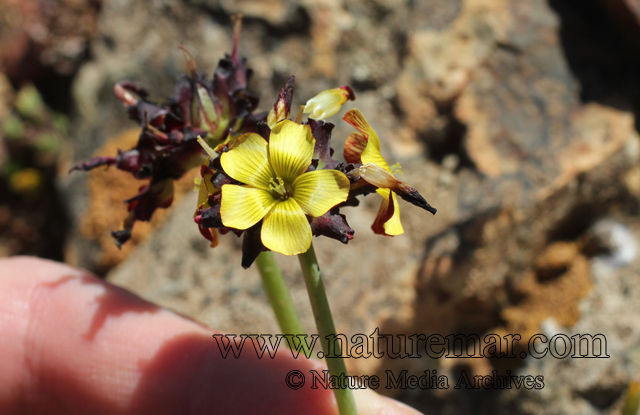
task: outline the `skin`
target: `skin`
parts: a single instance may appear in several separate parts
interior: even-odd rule
[[[322,363],[305,359],[294,360],[289,353],[279,353],[275,359],[258,359],[254,353],[243,353],[240,359],[222,359],[211,335],[217,332],[189,319],[145,301],[123,289],[110,285],[85,271],[50,261],[24,257],[0,259],[0,414],[110,414],[182,414],[244,413],[277,414],[338,414],[332,390],[309,389],[309,382],[300,390],[290,390],[284,383],[286,373],[295,368],[307,374],[311,369],[324,370]],[[413,409],[368,390],[356,390],[355,395],[360,414],[418,414]]]

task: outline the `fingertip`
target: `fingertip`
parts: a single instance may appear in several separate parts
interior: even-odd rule
[[[87,272],[68,265],[56,262],[51,260],[27,256],[15,256],[7,258],[0,258],[0,278],[5,279],[9,278],[20,280],[17,282],[31,283],[35,281],[40,281],[53,280],[65,276],[74,277],[87,274]],[[0,281],[4,285],[8,284],[8,281]]]
[[[359,415],[422,415],[422,413],[412,408],[405,404],[393,399],[381,395],[369,389],[360,389],[354,391],[354,396]]]
[[[264,413],[337,413],[331,390],[292,390],[284,386],[287,372],[295,368],[306,372],[325,369],[320,361],[297,361],[279,356],[276,360],[249,358],[236,361],[221,359],[215,351],[211,331],[182,317],[153,305],[82,270],[51,261],[30,257],[0,258],[0,331],[6,341],[0,340],[0,354],[3,370],[0,374],[0,384],[13,386],[0,391],[0,413],[21,413],[15,409],[26,403],[14,398],[36,384],[41,395],[55,400],[68,409],[75,399],[74,409],[79,413],[89,407],[93,413],[146,413],[191,407],[193,413],[208,413],[213,408],[260,410]],[[355,390],[355,398],[359,414],[420,414],[416,410],[369,390]],[[27,354],[32,362],[38,362],[33,376],[25,376],[24,365]],[[81,390],[82,402],[77,401]]]
[[[22,257],[3,260],[0,264],[0,342],[0,385],[0,413],[93,413],[98,414],[185,413],[211,413],[214,409],[225,408],[228,412],[295,413],[323,414],[334,413],[335,403],[330,390],[292,390],[285,385],[285,376],[292,368],[308,372],[316,363],[303,359],[297,362],[284,352],[273,359],[258,359],[248,345],[241,359],[223,359],[211,336],[214,331],[170,311],[149,303],[84,271],[50,261]]]

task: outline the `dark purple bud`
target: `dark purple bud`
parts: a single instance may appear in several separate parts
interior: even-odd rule
[[[314,218],[311,222],[311,228],[314,236],[325,236],[339,241],[346,245],[349,240],[353,239],[355,231],[351,228],[349,226],[344,215],[340,214],[338,208],[334,208],[322,216]]]

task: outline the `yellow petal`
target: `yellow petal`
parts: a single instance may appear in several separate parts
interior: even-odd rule
[[[383,198],[378,214],[372,226],[374,233],[379,234],[383,234],[391,236],[398,235],[404,233],[400,218],[399,207],[395,193],[387,189],[378,189],[377,191]]]
[[[252,226],[261,220],[273,207],[277,203],[268,191],[248,186],[227,184],[222,186],[221,208],[220,211],[223,224],[227,227],[244,230]]]
[[[208,194],[206,183],[202,180],[199,187],[199,191],[197,203],[197,207],[209,208],[208,207],[208,200],[209,192]]]
[[[285,102],[278,100],[274,106],[270,111],[267,118],[267,125],[272,129],[278,122],[283,120],[289,117],[289,112],[286,107]]]
[[[392,216],[384,225],[385,231],[387,235],[398,235],[404,233],[404,231],[401,223],[399,206],[395,192],[390,192],[393,206],[394,208],[394,212]]]
[[[305,172],[311,163],[315,144],[315,140],[308,125],[301,125],[289,120],[285,120],[275,125],[271,132],[269,143],[269,154],[272,167],[276,174],[290,184],[300,175]]]
[[[355,127],[367,140],[367,144],[361,155],[361,160],[363,164],[371,163],[383,168],[391,172],[389,166],[380,153],[380,144],[378,136],[358,109],[352,109],[347,112],[343,118],[348,123]]]
[[[349,100],[356,100],[352,90],[347,86],[324,91],[307,101],[303,113],[309,113],[309,118],[319,120],[323,120],[335,114],[340,110],[341,106]]]
[[[342,172],[335,170],[317,170],[310,172],[304,173],[295,180],[293,184],[293,197],[307,215],[318,217],[323,215],[334,206],[347,200],[349,192],[350,184],[349,180]]]
[[[273,209],[266,216],[264,220],[261,232],[261,238],[264,245],[270,250],[287,255],[297,255],[305,252],[310,248],[312,235],[311,228],[305,215],[302,209],[292,197],[288,199],[277,203]]]
[[[220,159],[222,167],[226,173],[234,179],[246,184],[265,190],[269,190],[269,181],[275,176],[274,172],[269,163],[267,149],[267,143],[260,135],[253,133],[247,133],[239,138],[234,148],[227,152],[222,154]]]
[[[198,199],[197,204],[198,207],[206,208],[210,207],[208,201],[209,196],[220,191],[213,186],[212,180],[214,173],[211,169],[203,165],[201,168],[201,174],[202,178],[200,182],[199,189]]]

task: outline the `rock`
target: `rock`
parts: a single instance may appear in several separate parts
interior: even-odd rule
[[[580,303],[581,316],[571,327],[557,327],[556,330],[568,336],[588,333],[593,335],[602,334],[606,339],[606,352],[609,358],[526,359],[519,373],[545,376],[545,388],[539,392],[509,391],[503,397],[505,413],[517,413],[540,414],[553,412],[591,414],[608,413],[620,413],[626,389],[631,380],[635,379],[640,362],[640,356],[636,351],[640,342],[640,326],[636,317],[640,298],[640,286],[637,276],[640,269],[640,263],[637,256],[626,266],[615,268],[604,266],[598,257],[592,259],[589,272],[594,286],[591,294]],[[640,236],[637,220],[625,222],[624,228],[631,227],[635,242]],[[543,331],[549,338],[557,333]]]
[[[240,49],[255,70],[254,86],[261,94],[261,109],[269,108],[289,73],[296,73],[295,107],[325,88],[346,84],[353,86],[358,100],[347,105],[362,110],[382,139],[382,152],[390,163],[402,162],[402,180],[415,187],[439,210],[435,218],[400,202],[405,234],[390,239],[373,235],[369,229],[380,203],[377,195],[369,195],[358,207],[344,211],[357,235],[346,247],[325,238],[314,239],[338,331],[347,334],[380,332],[393,334],[520,333],[523,338],[538,333],[606,333],[616,357],[604,360],[508,359],[353,359],[346,362],[353,373],[379,373],[406,369],[419,375],[429,368],[454,378],[463,369],[480,376],[496,371],[545,376],[544,390],[440,391],[385,391],[429,413],[600,413],[617,409],[631,373],[637,373],[637,292],[633,278],[639,259],[627,249],[639,234],[635,220],[640,194],[637,168],[639,140],[633,114],[638,88],[631,57],[632,43],[618,49],[612,14],[591,14],[570,0],[506,0],[323,2],[310,0],[297,4],[288,1],[232,2],[159,0],[142,3],[124,0],[105,3],[99,22],[100,34],[92,43],[93,61],[85,64],[75,80],[74,94],[82,120],[76,136],[74,161],[86,158],[128,126],[119,102],[110,96],[113,83],[126,78],[147,86],[157,99],[167,95],[175,77],[185,70],[177,46],[181,41],[195,56],[200,70],[210,72],[230,44],[229,14],[246,13]],[[212,251],[193,223],[194,195],[187,193],[168,213],[108,275],[108,280],[223,331],[273,333],[278,331],[255,269],[241,270],[238,238],[226,234]],[[316,332],[296,259],[277,255],[307,331]],[[77,221],[86,216],[84,209],[108,198],[111,207],[123,186],[106,195],[87,192],[82,177],[65,179]],[[335,115],[334,144],[339,157],[339,146],[352,130]],[[77,256],[94,269],[107,250]],[[603,235],[614,254],[608,256],[594,240]],[[98,233],[77,237],[74,247],[86,246]],[[626,230],[613,226],[593,226],[608,217]],[[598,30],[587,30],[594,21]]]
[[[610,219],[603,219],[598,221],[593,225],[588,234],[588,238],[593,255],[599,266],[613,268],[623,268],[633,263],[638,255],[638,241],[630,230],[622,224]]]
[[[32,0],[9,0],[0,5],[0,12],[3,16],[3,26],[0,30],[0,61],[6,74],[16,85],[27,80],[38,81],[51,76],[47,73],[52,71],[59,75],[68,76],[74,73],[86,54],[88,42],[96,33],[96,24],[100,3],[92,0],[77,0],[73,1],[55,0],[48,2],[43,2]]]
[[[577,258],[579,252],[579,248],[576,243],[556,242],[547,246],[545,250],[536,260],[535,266],[538,271],[549,272],[556,272],[560,270],[566,270]]]

